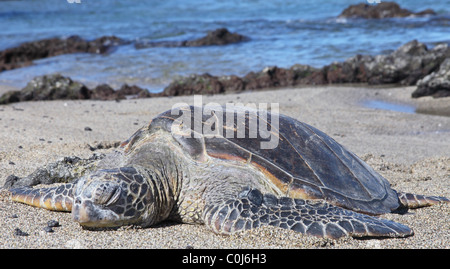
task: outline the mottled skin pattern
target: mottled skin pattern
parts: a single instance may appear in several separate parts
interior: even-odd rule
[[[228,139],[210,140],[206,136],[196,139],[176,136],[168,130],[175,118],[166,112],[153,119],[150,125],[140,129],[117,149],[106,155],[83,160],[72,157],[68,157],[39,169],[26,178],[8,178],[6,185],[11,188],[12,200],[51,210],[72,212],[73,219],[85,227],[116,227],[124,225],[134,225],[148,227],[168,219],[176,220],[185,223],[205,224],[217,233],[226,234],[268,225],[284,228],[319,237],[339,238],[344,236],[363,237],[405,237],[414,234],[411,229],[401,224],[369,215],[374,215],[450,201],[446,198],[399,193],[389,188],[389,183],[354,155],[343,148],[328,136],[313,128],[283,115],[280,124],[280,147],[271,152],[245,149],[246,142]],[[41,189],[31,188],[32,184],[66,182],[62,185]],[[311,179],[294,171],[306,171],[317,179]],[[260,156],[276,156],[271,162],[264,161]],[[292,151],[296,151],[302,160],[291,159]],[[300,145],[291,149],[287,148],[287,142]],[[337,178],[332,183],[324,174]]]

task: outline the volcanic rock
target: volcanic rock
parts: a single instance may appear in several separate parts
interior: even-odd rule
[[[403,45],[391,54],[374,56],[368,55],[357,55],[352,57],[341,63],[334,63],[323,68],[328,83],[368,83],[373,85],[388,84],[415,85],[418,80],[436,70],[446,57],[450,56],[450,51],[446,44],[436,46],[432,49],[428,49],[426,45],[414,40]]]
[[[87,41],[78,36],[72,36],[66,39],[53,38],[23,43],[17,47],[7,49],[0,52],[0,71],[9,70],[31,65],[33,60],[45,58],[64,54],[75,53],[94,53],[101,54],[107,52],[113,47],[126,42],[119,38],[114,36],[104,36],[91,41]]]
[[[72,81],[70,78],[61,76],[60,74],[54,74],[52,75],[47,75],[36,77],[32,80],[20,91],[11,91],[4,94],[0,99],[0,104],[4,104],[14,102],[37,100],[50,100],[73,99],[90,99],[90,90],[81,83]]]
[[[212,94],[228,92],[237,92],[245,90],[256,90],[268,88],[287,87],[301,85],[317,85],[343,83],[367,83],[372,85],[387,84],[414,85],[421,79],[438,69],[445,58],[450,57],[450,50],[446,44],[437,45],[432,49],[428,49],[426,45],[414,40],[403,45],[390,54],[373,56],[369,55],[356,55],[343,62],[336,62],[319,69],[306,65],[297,64],[287,69],[274,66],[265,68],[259,72],[251,72],[242,77],[232,76],[215,77],[208,74],[190,76],[174,80],[163,92],[165,96],[200,94]]]
[[[224,45],[241,42],[247,39],[246,37],[237,33],[232,33],[227,30],[229,29],[224,28],[220,28],[213,31],[208,32],[207,36],[195,40],[189,41],[185,41],[184,46],[192,47],[205,46],[220,45]]]
[[[52,74],[50,75],[38,76],[29,82],[26,87],[19,91],[11,91],[7,92],[0,97],[0,104],[5,104],[24,101],[53,100],[70,100],[81,99],[104,100],[113,100],[156,97],[162,95],[162,93],[156,94],[147,92],[147,90],[134,85],[130,86],[125,83],[120,89],[115,90],[106,84],[102,84],[91,90],[81,83],[74,81],[68,77],[65,77],[59,74]]]
[[[417,13],[415,13],[409,10],[401,8],[397,3],[391,2],[382,2],[375,5],[370,5],[366,3],[363,3],[352,5],[345,9],[338,17],[343,18],[354,18],[377,19],[399,17],[406,17],[414,15],[415,16],[434,15],[436,14],[432,9],[427,9]]]
[[[438,70],[426,76],[422,79],[418,81],[417,85],[417,89],[412,93],[412,97],[415,98],[423,96],[444,97],[450,96],[450,58],[447,58],[440,66]]]
[[[175,41],[165,41],[147,42],[143,41],[135,43],[135,48],[139,49],[143,48],[156,47],[188,47],[211,46],[221,46],[244,41],[249,39],[244,36],[237,33],[233,33],[229,32],[227,28],[220,28],[213,31],[208,32],[208,34],[201,38],[193,40]]]

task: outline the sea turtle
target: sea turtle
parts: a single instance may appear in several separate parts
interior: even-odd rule
[[[446,197],[424,196],[397,192],[391,188],[389,182],[360,159],[323,132],[311,126],[284,115],[254,110],[220,108],[207,110],[203,107],[187,106],[177,111],[169,110],[157,116],[147,125],[137,131],[117,148],[104,156],[87,159],[69,157],[41,168],[23,179],[9,181],[12,200],[51,210],[72,212],[73,219],[84,227],[116,227],[126,225],[149,227],[167,219],[177,220],[186,223],[205,224],[216,233],[225,234],[256,228],[265,225],[280,227],[319,237],[337,238],[345,236],[362,237],[405,237],[414,234],[411,229],[400,223],[372,216],[450,201]],[[250,129],[265,123],[270,127],[269,133],[279,139],[275,148],[263,149],[260,142],[269,140],[259,133],[254,137],[250,137]],[[46,188],[33,188],[29,186],[40,182],[63,182],[68,183]],[[206,127],[216,133],[206,135],[203,131]],[[244,137],[238,135],[244,126]]]

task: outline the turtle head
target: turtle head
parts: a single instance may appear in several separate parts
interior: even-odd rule
[[[79,179],[75,188],[74,198],[72,210],[73,219],[81,225],[85,227],[116,227],[124,225],[133,225],[148,226],[156,222],[156,217],[154,197],[148,182],[137,169],[130,167],[124,167],[115,169],[100,170],[94,173]]]

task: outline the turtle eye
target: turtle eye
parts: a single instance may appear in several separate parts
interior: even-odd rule
[[[119,199],[121,192],[119,187],[117,186],[115,189],[114,193],[112,194],[105,205],[106,206],[108,206],[114,203]]]
[[[95,190],[94,197],[94,201],[98,204],[108,206],[112,204],[117,201],[120,196],[120,189],[118,185],[106,184],[102,184]]]

